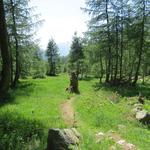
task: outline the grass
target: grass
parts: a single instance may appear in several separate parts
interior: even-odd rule
[[[134,144],[138,148],[142,150],[149,150],[150,144],[149,140],[150,138],[150,131],[148,127],[142,125],[134,119],[132,111],[133,104],[137,102],[139,91],[143,93],[148,97],[150,93],[147,92],[150,86],[146,85],[145,86],[140,84],[138,85],[137,89],[133,88],[134,89],[122,88],[120,87],[119,89],[112,87],[107,87],[100,85],[100,88],[95,87],[96,80],[85,82],[87,81],[81,81],[80,86],[81,84],[81,95],[77,97],[75,103],[75,107],[79,117],[79,125],[80,131],[83,135],[83,139],[86,139],[83,144],[86,148],[84,149],[91,149],[92,145],[94,149],[108,150],[111,146],[113,141],[111,141],[108,139],[103,140],[100,144],[96,144],[94,139],[96,138],[92,135],[99,132],[103,132],[105,133],[112,130],[118,134],[124,139],[128,142]],[[149,102],[147,98],[144,107],[148,110],[150,110]],[[125,129],[120,130],[118,125],[124,125]]]
[[[67,99],[68,95],[65,90],[69,82],[62,77],[58,76],[59,77],[48,77],[45,79],[40,79],[32,80],[34,79],[21,80],[21,82],[16,89],[10,92],[8,101],[0,105],[0,132],[1,136],[0,143],[0,150],[20,150],[20,147],[15,141],[18,141],[18,138],[21,137],[23,141],[20,144],[22,148],[21,149],[26,149],[22,147],[24,146],[28,150],[27,145],[36,145],[31,142],[38,141],[42,141],[37,145],[43,145],[42,149],[46,147],[48,128],[63,128],[66,126],[62,120],[60,111],[59,106],[61,103]],[[37,149],[38,146],[33,146],[29,149]],[[26,139],[27,136],[30,139]],[[41,149],[41,146],[38,147]],[[10,143],[10,145],[7,144]]]
[[[63,128],[67,127],[61,117],[60,104],[64,102],[67,98],[71,96],[64,90],[68,85],[68,77],[65,75],[54,77],[48,77],[45,79],[30,79],[22,80],[16,89],[11,91],[10,92],[6,101],[0,105],[0,150],[40,150],[46,147],[48,128]],[[102,140],[101,143],[96,143],[95,134],[99,132],[103,132],[105,133],[111,130],[115,131],[119,135],[128,142],[132,143],[141,150],[149,150],[150,144],[149,140],[150,138],[150,131],[148,127],[142,125],[134,119],[132,112],[132,105],[137,102],[138,91],[143,92],[147,99],[144,108],[150,111],[149,94],[150,85],[148,84],[143,85],[139,84],[137,88],[132,89],[119,87],[119,89],[96,84],[97,79],[90,78],[87,80],[79,81],[80,91],[81,94],[75,96],[74,107],[76,114],[78,129],[82,135],[82,141],[79,147],[82,150],[108,150],[111,146],[115,144],[113,140],[107,139]],[[118,125],[124,125],[126,129],[119,129]],[[117,147],[118,150],[122,148]]]

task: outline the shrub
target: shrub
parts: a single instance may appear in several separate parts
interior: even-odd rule
[[[40,143],[44,134],[43,129],[43,125],[39,122],[35,120],[27,119],[26,119],[22,116],[16,113],[6,112],[8,113],[1,113],[0,116],[0,149],[3,150],[21,150],[30,149],[28,148],[32,146],[32,150],[36,149],[40,149],[41,144]]]
[[[35,79],[39,79],[37,78],[42,79],[46,78],[45,74],[44,76],[44,73],[37,72],[36,74],[35,72],[32,78]]]

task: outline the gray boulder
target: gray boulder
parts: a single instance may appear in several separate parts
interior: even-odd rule
[[[136,119],[137,119],[141,122],[145,124],[150,124],[150,114],[145,110],[141,110],[143,111],[138,111],[136,114]]]
[[[79,143],[80,141],[80,135],[76,129],[74,128],[70,128],[72,129],[50,129],[49,131],[47,145],[47,150],[68,150],[75,149]]]

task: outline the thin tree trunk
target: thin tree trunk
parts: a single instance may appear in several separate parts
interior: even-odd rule
[[[107,32],[108,46],[108,63],[106,67],[107,67],[106,72],[106,82],[109,82],[110,78],[110,75],[111,71],[110,73],[111,69],[111,47],[110,42],[111,44],[110,33],[110,27],[109,22],[108,9],[108,0],[106,0],[106,6],[105,10],[106,8],[106,13],[107,27]]]
[[[122,15],[121,18],[121,40],[120,47],[121,45],[120,50],[120,81],[122,78],[122,71],[123,57],[123,37],[124,39],[123,30],[124,30],[123,23],[123,0],[122,2],[121,15]]]
[[[118,51],[119,53],[118,44],[119,40],[118,39],[118,14],[116,17],[116,58],[115,71],[114,80],[118,79],[117,78],[118,70],[118,55],[119,57]]]
[[[138,62],[136,71],[135,76],[133,83],[134,86],[137,82],[139,73],[139,71],[140,67],[142,58],[143,51],[144,41],[144,32],[145,18],[145,1],[144,0],[142,1],[143,3],[143,16],[141,26],[141,33],[140,42],[140,46],[138,58]]]
[[[132,76],[134,67],[135,59],[133,59],[131,66],[131,68],[128,79],[128,80],[130,84],[132,80]]]
[[[4,5],[3,0],[0,0],[0,47],[2,59],[2,77],[0,83],[0,98],[4,98],[3,97],[8,90],[10,85],[10,76],[11,72],[10,67],[11,69],[10,60],[10,56],[8,44],[8,39],[7,34],[6,23],[5,16]]]
[[[100,63],[100,67],[101,69],[100,73],[101,71],[100,76],[100,80],[99,80],[101,84],[102,82],[103,75],[104,73],[103,64],[102,60],[103,62],[101,53],[100,51],[99,57],[100,59],[99,58]]]
[[[77,61],[77,65],[76,72],[77,77],[79,77],[80,72],[79,68],[80,70],[80,63],[81,62]]]
[[[15,43],[16,57],[16,68],[15,75],[14,79],[13,86],[17,86],[16,85],[19,79],[20,75],[20,65],[19,56],[19,52],[18,37],[16,25],[15,11],[15,7],[13,1],[14,0],[10,0],[11,4],[11,9],[12,13],[11,11],[12,15],[13,23],[13,28]]]
[[[13,58],[12,49],[9,37],[8,38],[8,44],[9,42],[8,46],[9,45],[10,52],[10,56],[11,70],[11,87],[13,87]]]

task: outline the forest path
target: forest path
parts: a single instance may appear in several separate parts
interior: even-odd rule
[[[75,114],[72,104],[75,98],[73,97],[72,97],[60,105],[61,113],[62,113],[62,117],[64,121],[68,126],[73,127],[75,124]]]

